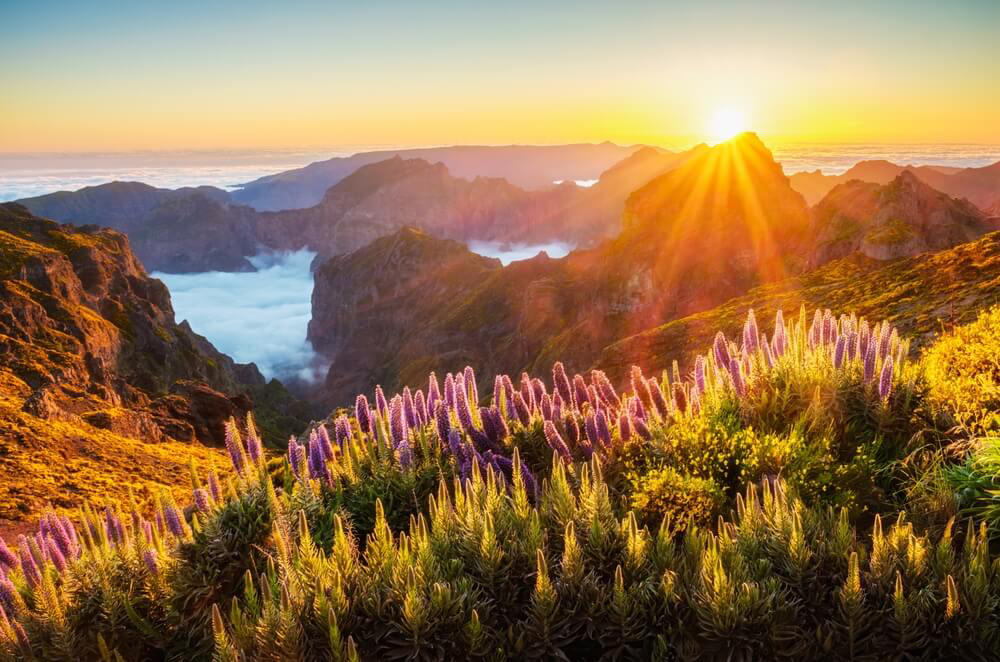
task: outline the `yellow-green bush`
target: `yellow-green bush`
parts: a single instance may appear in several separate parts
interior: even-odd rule
[[[1000,306],[996,306],[980,315],[975,322],[955,329],[937,341],[924,355],[923,362],[928,383],[931,405],[973,435],[980,436],[1000,433]]]
[[[712,522],[725,498],[723,492],[714,481],[680,474],[674,469],[667,467],[646,474],[635,488],[631,504],[642,521],[655,527],[665,519],[675,530],[685,530],[691,526],[704,526]]]

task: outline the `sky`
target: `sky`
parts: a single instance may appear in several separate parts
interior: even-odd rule
[[[0,0],[0,152],[198,149],[324,148],[342,146],[603,142],[681,145],[714,137],[721,116],[774,142],[1000,143],[1000,3],[996,0],[927,1],[923,0],[754,2],[563,2],[536,0],[529,2],[224,2],[220,0],[127,3],[102,1]]]

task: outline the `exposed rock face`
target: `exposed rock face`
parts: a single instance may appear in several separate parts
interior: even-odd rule
[[[345,402],[375,382],[393,380],[398,372],[418,374],[425,367],[400,364],[400,346],[406,344],[408,337],[420,335],[419,329],[429,326],[474,284],[482,282],[500,269],[500,261],[473,254],[458,242],[436,239],[412,228],[404,228],[353,253],[328,260],[316,271],[313,298],[313,316],[309,326],[309,338],[315,349],[325,355],[331,363],[325,385],[327,398],[332,402]]]
[[[639,148],[632,146],[620,146],[606,142],[599,144],[585,144],[545,146],[458,146],[369,152],[317,162],[301,168],[263,177],[244,185],[232,194],[233,199],[261,211],[308,208],[319,204],[330,188],[363,166],[397,157],[407,160],[417,159],[443,163],[456,177],[471,180],[481,177],[505,179],[514,186],[526,189],[547,189],[557,180],[570,181],[592,179]]]
[[[805,203],[755,136],[750,135],[703,151],[672,171],[655,179],[629,198],[625,213],[626,228],[617,239],[554,261],[543,255],[492,271],[488,278],[468,278],[461,269],[445,275],[424,264],[405,273],[432,273],[450,289],[419,323],[392,325],[372,307],[353,305],[350,315],[352,328],[392,329],[375,343],[389,360],[373,360],[364,348],[338,356],[327,381],[330,404],[345,404],[344,398],[365,387],[340,388],[335,381],[351,366],[381,365],[381,372],[369,376],[368,386],[378,380],[391,389],[405,383],[416,386],[429,369],[456,370],[469,363],[478,367],[482,375],[528,368],[547,369],[556,358],[583,369],[613,340],[638,332],[663,321],[716,304],[759,283],[778,278],[801,267],[801,259],[788,261],[787,255],[803,255],[808,238],[809,218]],[[336,314],[316,315],[316,310],[331,309],[334,297],[343,297],[346,285],[363,281],[378,271],[358,256],[369,249],[331,261],[319,270],[313,299],[314,319],[309,331],[319,350],[327,338],[340,338]],[[392,315],[405,321],[405,308],[419,305],[420,296],[406,296],[394,301]],[[321,287],[320,278],[334,261],[336,280]],[[461,247],[442,248],[469,259]],[[416,244],[413,237],[404,233],[396,241]]]
[[[125,236],[113,230],[61,225],[32,215],[24,207],[12,203],[0,205],[0,372],[8,373],[3,382],[21,383],[32,392],[24,398],[23,411],[46,420],[83,421],[97,428],[150,441],[168,438],[221,444],[221,419],[245,413],[252,404],[245,392],[264,387],[264,380],[254,366],[239,366],[185,326],[176,324],[167,290],[159,280],[149,278],[133,254]]]
[[[817,265],[858,252],[876,260],[888,260],[946,248],[975,239],[1000,227],[997,219],[992,219],[966,200],[957,200],[928,186],[909,170],[905,170],[890,182],[882,186],[855,180],[835,187],[813,210],[815,245],[810,264]]]
[[[790,178],[793,188],[803,194],[809,204],[816,204],[836,186],[854,180],[886,185],[904,171],[909,171],[926,184],[953,197],[967,199],[982,210],[988,210],[1000,200],[1000,162],[988,166],[972,168],[961,168],[942,166],[903,166],[882,160],[861,161],[841,175],[825,175],[818,171],[793,174]]]

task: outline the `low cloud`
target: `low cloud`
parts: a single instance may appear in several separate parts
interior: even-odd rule
[[[264,253],[249,259],[259,271],[251,273],[208,272],[195,274],[170,274],[155,272],[153,276],[162,280],[170,291],[177,320],[186,319],[195,332],[205,336],[220,350],[241,363],[254,362],[265,376],[282,379],[297,378],[313,382],[322,376],[318,358],[306,336],[307,326],[311,316],[311,299],[313,280],[309,267],[315,253],[305,250],[289,253]]]
[[[468,242],[469,251],[488,257],[499,258],[502,264],[507,265],[514,261],[529,259],[537,255],[541,251],[545,251],[550,258],[560,258],[569,253],[574,247],[569,243],[557,241],[553,242],[536,244],[510,243],[495,241],[479,241],[475,240]]]

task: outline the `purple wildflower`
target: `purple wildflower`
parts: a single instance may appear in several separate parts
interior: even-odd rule
[[[687,410],[687,395],[683,385],[679,382],[675,382],[673,385],[673,400],[677,411],[682,414]]]
[[[409,441],[404,438],[397,447],[398,459],[401,468],[406,469],[410,468],[413,463],[413,459]]]
[[[531,413],[520,391],[514,393],[513,401],[514,409],[521,424],[525,426],[529,425],[531,420]]]
[[[863,373],[864,381],[867,383],[871,382],[874,376],[876,361],[876,347],[875,343],[870,341],[868,344],[868,349],[865,356],[864,362]]]
[[[857,354],[857,331],[851,330],[846,334],[845,341],[845,359],[849,362],[853,362]]]
[[[231,419],[224,425],[224,436],[225,444],[234,468],[238,474],[243,475],[246,461],[238,431],[233,420]]]
[[[599,370],[592,371],[592,381],[596,386],[602,398],[616,409],[621,408],[621,401],[613,386],[605,373]]]
[[[390,436],[393,448],[396,448],[407,436],[407,428],[405,424],[402,399],[398,394],[392,398],[389,404],[389,424]]]
[[[9,569],[16,569],[19,564],[17,557],[9,548],[3,539],[0,539],[0,565],[4,566]]]
[[[302,479],[301,472],[302,468],[301,461],[301,456],[299,452],[300,447],[295,437],[293,436],[289,438],[288,447],[288,461],[293,473],[298,477]]]
[[[251,418],[248,415],[247,422],[247,440],[246,438],[247,454],[254,464],[260,464],[264,454],[262,441],[254,424]]]
[[[464,370],[464,380],[465,388],[467,389],[469,398],[472,403],[479,403],[479,398],[475,374],[473,368],[470,366],[466,366]]]
[[[341,414],[334,422],[335,438],[338,448],[342,450],[347,443],[349,443],[351,432],[350,422],[346,415]],[[328,455],[328,459],[333,459],[334,455],[332,446],[325,442],[324,447],[324,453]]]
[[[513,397],[515,392],[512,381],[508,375],[504,374],[501,379],[504,391],[506,414],[509,418],[513,418],[514,414],[513,406]]]
[[[199,512],[208,513],[211,509],[211,501],[208,493],[204,488],[199,488],[194,490],[193,494],[195,507]]]
[[[743,332],[743,342],[744,348],[748,353],[753,354],[758,348],[758,341],[759,335],[756,321],[753,309],[748,310],[747,318],[744,325]]]
[[[695,360],[694,375],[695,383],[699,390],[704,391],[706,385],[705,364],[705,360],[702,355],[698,355]]]
[[[745,386],[742,374],[740,363],[734,360],[730,365],[730,375],[734,389],[738,396],[743,396],[745,391]]]
[[[318,479],[325,480],[330,480],[330,474],[327,466],[322,444],[318,436],[314,434],[310,436],[309,443],[309,467],[312,476]]]
[[[431,372],[428,379],[427,404],[428,415],[434,412],[436,408],[436,404],[441,400],[441,395],[438,380],[435,373]]]
[[[121,521],[117,513],[112,511],[110,507],[106,507],[105,514],[106,524],[109,538],[117,544],[125,543],[125,531]]]
[[[495,426],[491,411],[486,407],[479,407],[479,415],[484,436],[488,439],[491,445],[498,443],[498,431]]]
[[[589,460],[594,456],[595,449],[587,439],[581,439],[577,446],[583,453],[586,459]]]
[[[639,437],[647,441],[652,439],[652,435],[645,422],[641,419],[633,417],[631,420],[632,425]]]
[[[168,530],[177,537],[184,537],[185,531],[184,522],[182,516],[177,508],[174,504],[165,501],[163,505],[163,514],[165,523]]]
[[[727,341],[724,334],[720,331],[716,335],[713,346],[714,357],[717,365],[722,369],[728,370],[731,360]]]
[[[429,415],[424,394],[422,390],[418,389],[414,395],[414,404],[416,411],[418,422],[421,426],[427,423]]]
[[[403,389],[402,399],[403,413],[403,419],[409,430],[414,429],[418,423],[415,406],[411,392],[408,386]]]
[[[384,417],[388,415],[388,403],[381,385],[376,385],[375,390],[375,395],[376,411],[380,413]]]
[[[450,429],[447,438],[447,446],[452,454],[460,464],[467,459],[466,457],[465,446],[462,439],[461,434],[457,429]],[[441,409],[447,411],[442,405]]]
[[[455,382],[455,396],[456,400],[455,405],[456,412],[460,423],[463,429],[468,433],[476,429],[473,420],[470,405],[464,384],[464,379],[460,377]]]
[[[598,438],[605,448],[610,448],[612,443],[610,428],[608,419],[604,411],[598,410],[595,419],[597,430]]]
[[[546,393],[541,396],[541,402],[540,406],[541,414],[544,420],[552,420],[553,416],[553,409],[552,398]]]
[[[661,390],[659,382],[655,378],[651,378],[646,381],[652,396],[653,405],[660,417],[666,417],[669,412],[668,406]],[[728,353],[726,355],[728,358]]]
[[[880,398],[884,399],[888,398],[891,393],[892,388],[893,366],[893,359],[891,355],[888,355],[884,360],[880,377],[879,386],[879,392]]]
[[[833,363],[835,368],[839,369],[843,366],[847,342],[847,336],[841,335],[838,339],[834,350]]]
[[[863,361],[867,355],[868,346],[870,343],[870,331],[867,320],[862,319],[860,322],[858,336],[858,358]]]
[[[821,340],[823,345],[832,343],[833,337],[833,320],[831,311],[828,308],[824,313],[822,322],[821,333],[822,333]]]
[[[571,462],[571,457],[570,452],[568,447],[556,428],[553,422],[547,420],[544,424],[544,432],[547,443],[565,462]]]
[[[619,433],[620,437],[623,442],[628,442],[631,438],[632,433],[629,414],[624,408],[619,415],[618,425],[619,427]]]
[[[884,359],[889,353],[891,345],[892,326],[887,322],[883,322],[879,339],[878,352],[878,359]]]
[[[572,402],[572,394],[570,382],[566,373],[565,368],[562,362],[556,362],[553,366],[552,372],[553,378],[553,386],[554,390],[564,401],[568,403]]]
[[[159,573],[157,554],[155,549],[147,548],[143,553],[143,561],[149,573],[153,578],[158,577]]]
[[[324,459],[332,459],[334,456],[333,446],[327,429],[325,424],[322,423],[316,427],[315,431],[318,445]],[[335,432],[336,430],[336,423],[335,425]]]
[[[447,406],[444,402],[438,402],[436,406],[435,415],[436,426],[439,439],[442,444],[447,444],[449,439],[451,428],[449,413]]]
[[[13,583],[2,573],[0,573],[0,606],[13,616],[17,614],[21,600],[19,593]]]
[[[363,434],[371,431],[371,418],[368,400],[364,394],[359,394],[356,399],[355,406],[355,418]]]
[[[578,443],[580,438],[580,433],[577,421],[576,416],[570,413],[563,419],[563,426],[570,444],[574,445]]]
[[[585,381],[581,375],[575,373],[572,384],[574,388],[575,402],[575,407],[578,411],[582,410],[584,403],[589,402],[589,393]]]
[[[49,559],[61,575],[64,572],[67,566],[67,562],[65,557],[54,540],[50,538],[47,541],[47,550]]]
[[[561,420],[563,416],[563,405],[564,401],[562,397],[558,392],[554,392],[552,398],[552,414],[550,417],[551,420]]]
[[[520,393],[523,400],[529,411],[533,413],[536,408],[535,393],[530,377],[526,372],[522,372],[521,377],[521,384]]]
[[[774,368],[774,357],[771,346],[766,337],[762,335],[760,344],[763,350],[764,359],[768,369]]]
[[[496,443],[499,444],[509,435],[509,429],[498,407],[494,406],[489,408],[489,410],[497,436]]]
[[[444,381],[444,400],[450,409],[455,408],[456,396],[455,378],[452,373],[448,373]]]
[[[585,419],[584,428],[586,435],[586,437],[592,447],[598,447],[600,443],[595,414],[592,411],[587,413]]]
[[[520,462],[520,472],[525,491],[533,500],[537,500],[538,494],[538,484],[534,476],[528,466],[524,462]]]

